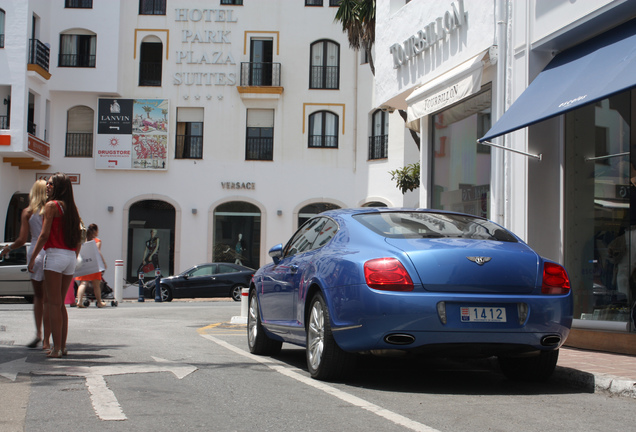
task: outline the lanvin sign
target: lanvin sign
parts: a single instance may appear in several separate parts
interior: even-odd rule
[[[445,41],[448,35],[456,34],[461,27],[465,25],[467,18],[467,14],[464,8],[464,0],[459,0],[451,3],[450,9],[445,12],[443,16],[440,16],[426,25],[415,34],[406,39],[402,44],[398,43],[393,44],[390,48],[390,52],[393,58],[394,65],[394,69],[400,68],[403,65],[428,50],[440,41]]]

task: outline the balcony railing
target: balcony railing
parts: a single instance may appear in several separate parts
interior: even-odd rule
[[[65,0],[65,8],[92,8],[92,6],[93,0]]]
[[[241,71],[240,86],[273,86],[278,87],[281,85],[280,81],[281,67],[281,63],[243,62],[241,64]]]
[[[66,133],[66,144],[65,157],[93,157],[93,133]]]
[[[139,86],[161,86],[162,72],[162,62],[140,62]]]
[[[28,121],[27,124],[27,132],[32,135],[35,136],[36,136],[36,131],[37,125],[33,122]]]
[[[379,159],[383,159],[388,157],[388,135],[382,135],[378,136],[373,136],[369,137],[369,155],[368,159],[371,160]]]
[[[36,39],[30,39],[29,48],[29,56],[28,63],[37,65],[41,67],[48,72],[49,70],[49,63],[50,49],[43,43]]]
[[[60,53],[58,61],[59,67],[95,67],[96,55],[72,54],[66,54]]]
[[[203,143],[203,136],[181,135],[176,135],[176,145],[175,158],[180,159],[202,159]]]
[[[9,116],[5,115],[4,116],[0,116],[0,129],[10,129],[10,127]]]
[[[338,148],[338,135],[309,135],[309,148]]]
[[[0,48],[4,48],[4,42],[5,36],[2,32],[2,34],[0,34]]]
[[[311,66],[310,89],[339,89],[339,66]]]
[[[246,160],[273,160],[273,138],[249,138],[249,136],[246,140]]]

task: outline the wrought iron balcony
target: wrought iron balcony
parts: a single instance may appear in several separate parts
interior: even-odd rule
[[[4,116],[0,116],[0,129],[10,129],[10,127],[9,116],[5,115]]]
[[[40,41],[36,39],[30,39],[29,46],[29,54],[28,63],[37,65],[44,69],[47,73],[49,70],[49,62],[50,50],[45,44]]]
[[[245,87],[250,86],[259,86],[280,87],[281,85],[280,79],[281,69],[281,63],[245,62],[241,62],[241,70],[240,85]]]
[[[181,135],[176,135],[176,144],[175,159],[202,159],[203,143],[203,136]]]
[[[388,135],[381,135],[377,136],[373,136],[369,137],[369,148],[368,159],[371,160],[380,159],[384,159],[388,157]]]
[[[161,86],[162,74],[162,62],[140,62],[139,83],[140,86]]]
[[[66,144],[65,157],[93,157],[93,133],[66,133]]]
[[[96,55],[71,54],[66,54],[60,53],[58,61],[59,67],[95,67]]]
[[[36,130],[37,126],[34,122],[28,121],[27,124],[27,132],[32,135],[35,136],[36,136]]]
[[[4,41],[5,37],[4,33],[0,33],[0,48],[4,48]]]
[[[273,138],[252,138],[248,137],[246,140],[246,160],[273,160]]]

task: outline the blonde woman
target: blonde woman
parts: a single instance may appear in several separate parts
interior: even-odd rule
[[[40,234],[43,218],[44,208],[47,201],[46,186],[46,180],[37,180],[32,187],[29,196],[29,206],[23,210],[21,217],[21,223],[19,237],[10,245],[6,247],[0,252],[0,256],[4,256],[12,250],[16,249],[24,245],[30,236],[30,245],[27,250],[27,262],[29,262],[36,242]],[[43,250],[35,257],[35,265],[33,271],[30,275],[34,293],[34,311],[36,330],[36,337],[27,347],[34,348],[42,342],[44,349],[50,349],[50,330],[48,312],[46,305],[46,295],[43,284],[44,276],[43,264],[44,256]],[[42,334],[42,326],[44,330]]]

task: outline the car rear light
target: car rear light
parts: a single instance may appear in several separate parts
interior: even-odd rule
[[[394,258],[380,258],[367,261],[364,265],[364,270],[366,282],[368,286],[374,289],[390,291],[413,291],[413,283],[408,273],[400,261]]]
[[[567,294],[570,290],[570,282],[566,270],[560,265],[553,263],[545,262],[544,267],[542,289],[542,294]]]

